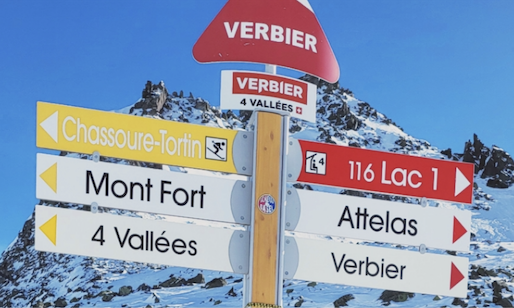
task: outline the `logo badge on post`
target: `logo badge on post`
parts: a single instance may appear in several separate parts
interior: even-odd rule
[[[265,214],[271,214],[274,212],[276,208],[276,204],[275,200],[271,195],[267,194],[262,194],[264,195],[261,195],[258,201],[258,207],[261,212]]]

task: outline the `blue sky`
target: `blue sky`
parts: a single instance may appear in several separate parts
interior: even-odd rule
[[[197,39],[224,4],[226,0],[112,1],[35,1],[0,1],[0,95],[1,101],[0,124],[0,138],[2,165],[0,188],[2,216],[0,227],[0,251],[15,238],[37,203],[35,196],[35,158],[37,152],[58,153],[35,148],[36,104],[38,100],[102,110],[120,109],[137,101],[147,80],[156,83],[163,80],[170,91],[190,92],[209,101],[214,105],[219,105],[220,70],[225,69],[239,69],[264,70],[262,65],[238,64],[199,64],[192,58],[192,48]],[[496,145],[514,153],[514,22],[514,1],[452,1],[310,0],[311,4],[331,44],[341,69],[340,85],[353,91],[356,97],[367,102],[401,126],[408,133],[442,149],[451,148],[456,153],[462,152],[464,143],[476,133],[487,146]],[[303,74],[279,68],[278,74],[297,77]]]

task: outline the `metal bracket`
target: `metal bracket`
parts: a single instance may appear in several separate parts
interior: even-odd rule
[[[420,200],[420,205],[423,207],[427,207],[428,205],[428,199],[426,197],[422,197]]]
[[[285,225],[285,229],[290,231],[294,231],[299,221],[301,213],[301,203],[296,188],[292,187],[287,187],[286,204]]]
[[[295,275],[298,268],[299,262],[299,252],[297,244],[293,236],[285,236],[284,263],[284,279],[293,279]]]
[[[253,151],[252,151],[254,144],[254,133],[246,131],[238,131],[234,139],[234,143],[232,149],[232,156],[235,168],[239,174],[248,175],[253,175]]]
[[[419,247],[419,251],[421,254],[425,254],[427,252],[427,248],[425,244],[421,244]]]
[[[94,151],[92,154],[92,160],[95,162],[99,162],[100,158],[100,153],[98,151]]]
[[[246,224],[250,224],[251,220],[252,188],[252,181],[246,181],[238,180],[234,185],[232,190],[230,202],[231,204],[231,209],[234,219],[237,223]]]
[[[230,240],[229,247],[229,260],[232,268],[235,273],[244,274],[248,274],[249,270],[249,264],[250,242],[250,236],[249,231],[235,230]]]
[[[300,174],[303,163],[302,151],[298,140],[293,138],[289,138],[288,147],[287,171],[287,182],[295,182],[298,178]]]

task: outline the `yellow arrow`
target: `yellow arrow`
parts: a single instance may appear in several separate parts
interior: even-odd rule
[[[40,229],[55,246],[56,244],[56,237],[57,219],[57,215],[55,215],[42,225],[41,224]]]
[[[44,172],[40,174],[40,176],[47,185],[56,193],[57,193],[57,163],[55,163],[45,171]]]

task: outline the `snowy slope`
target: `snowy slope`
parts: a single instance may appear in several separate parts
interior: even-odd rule
[[[45,253],[34,250],[34,219],[31,215],[17,237],[0,258],[0,306],[111,307],[242,307],[243,276],[226,273],[86,257]],[[479,171],[475,180],[475,203],[471,206],[446,202],[430,202],[430,206],[456,208],[473,212],[471,253],[458,255],[470,258],[468,299],[460,299],[327,284],[305,281],[284,281],[284,306],[300,307],[333,307],[339,305],[367,307],[389,305],[393,307],[491,306],[512,304],[514,287],[514,185],[503,189],[487,187],[489,180],[499,177],[506,183],[511,183],[503,175],[512,173],[510,169],[482,178],[490,154],[482,148],[478,151],[485,154],[475,162]],[[334,84],[328,84],[307,76],[303,78],[318,85],[318,111],[316,125],[291,118],[290,135],[295,138],[443,159],[463,159],[468,154],[450,154],[407,134],[391,120],[366,103],[354,98],[352,93]],[[131,114],[233,129],[245,129],[249,116],[248,112],[235,113],[230,111],[224,114],[201,98],[174,92],[170,94],[162,82],[156,85],[147,84],[142,99],[135,104],[117,111]],[[189,170],[178,167],[136,163],[140,166],[182,172],[202,173],[207,171]],[[363,196],[374,195],[365,193],[309,185],[312,189]],[[151,219],[162,219],[154,215],[116,210],[110,210],[115,214],[135,216]],[[88,210],[87,206],[41,201],[46,205]],[[383,199],[412,203],[419,202],[416,198],[379,196]],[[111,158],[111,162],[137,164]],[[429,252],[444,254],[454,252],[434,251]],[[401,249],[416,250],[414,246]],[[67,154],[86,158],[85,155]],[[372,244],[387,247],[392,245]]]

